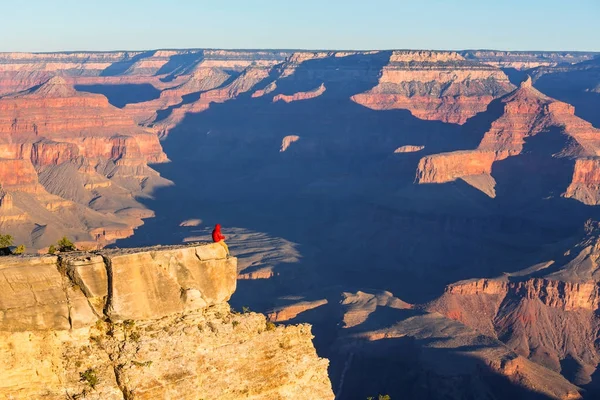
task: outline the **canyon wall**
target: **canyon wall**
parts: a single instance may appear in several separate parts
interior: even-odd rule
[[[236,313],[226,304],[236,287],[237,259],[227,256],[221,244],[193,244],[195,245],[99,251],[94,253],[67,253],[50,256],[5,257],[0,260],[1,279],[0,312],[0,398],[50,398],[131,399],[218,398],[285,399],[289,398],[333,399],[326,360],[318,358],[312,344],[311,328],[307,325],[275,326],[258,313]]]
[[[45,248],[65,234],[84,246],[101,247],[119,238],[130,236],[134,228],[142,224],[142,218],[152,217],[152,212],[136,200],[136,197],[149,197],[155,188],[171,184],[147,165],[168,161],[156,134],[139,126],[123,112],[110,104],[105,96],[77,91],[63,78],[54,76],[39,86],[20,92],[0,97],[0,182],[3,194],[10,194],[14,200],[11,209],[0,209],[0,229],[13,235],[17,241],[33,249]],[[48,225],[51,229],[36,229]]]
[[[417,170],[416,179],[417,183],[440,183],[449,182],[461,178],[470,183],[475,182],[473,178],[483,176],[488,177],[489,187],[476,187],[494,197],[493,167],[495,163],[524,153],[535,154],[534,159],[529,161],[523,159],[523,168],[537,168],[545,162],[543,158],[552,159],[575,160],[574,165],[569,167],[564,163],[555,163],[557,169],[572,168],[571,183],[560,188],[563,196],[576,199],[586,204],[595,205],[599,196],[597,180],[593,171],[596,157],[600,149],[600,130],[595,128],[588,122],[576,116],[574,107],[551,98],[533,88],[531,78],[527,77],[517,90],[495,101],[503,110],[502,115],[491,123],[490,129],[484,134],[478,148],[471,150],[457,151],[426,156],[420,160]],[[531,145],[533,136],[540,136],[537,145]],[[554,171],[559,176],[561,171]]]
[[[353,96],[353,100],[358,103],[377,110],[398,109],[407,109],[417,118],[461,124],[478,113],[484,111],[492,100],[511,91],[514,87],[503,71],[495,67],[468,60],[456,52],[410,51],[394,51],[388,63],[383,69],[378,85],[367,92]]]
[[[449,285],[441,297],[426,306],[427,310],[438,312],[451,319],[459,321],[483,334],[500,340],[520,355],[561,374],[577,385],[589,384],[600,360],[595,344],[597,340],[600,323],[597,313],[600,303],[600,294],[598,282],[598,256],[600,247],[598,239],[598,223],[589,222],[586,227],[588,234],[587,238],[567,252],[563,258],[538,264],[519,272],[492,279],[475,279]]]

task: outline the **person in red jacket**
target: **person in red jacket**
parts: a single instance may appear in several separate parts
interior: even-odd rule
[[[212,238],[215,243],[219,243],[224,247],[226,251],[228,256],[230,255],[229,249],[226,243],[225,242],[226,237],[222,234],[221,230],[221,226],[220,224],[216,224],[214,229],[212,232]]]

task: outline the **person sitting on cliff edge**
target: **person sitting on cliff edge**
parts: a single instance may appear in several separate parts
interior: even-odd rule
[[[220,224],[216,224],[214,229],[212,232],[212,238],[215,243],[219,243],[225,248],[228,258],[230,255],[229,249],[225,241],[226,237],[221,233],[221,226]]]

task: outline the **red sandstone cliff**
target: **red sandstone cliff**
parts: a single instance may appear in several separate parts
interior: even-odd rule
[[[12,205],[0,218],[2,230],[9,231],[20,241],[32,248],[46,247],[62,235],[69,235],[79,241],[97,242],[103,245],[117,238],[131,235],[133,229],[142,223],[141,218],[153,215],[133,198],[149,195],[154,187],[169,183],[146,165],[167,160],[156,135],[138,126],[125,113],[109,104],[107,98],[101,95],[78,92],[61,77],[53,77],[41,85],[22,92],[0,97],[0,183],[5,194],[10,195]],[[139,213],[114,214],[121,209],[140,209]],[[48,226],[52,229],[36,229]]]
[[[566,260],[556,260],[534,266],[522,272],[494,279],[477,279],[449,285],[441,297],[426,307],[429,311],[435,311],[475,329],[488,336],[500,339],[519,354],[552,370],[562,373],[577,385],[591,382],[591,376],[600,361],[600,357],[594,344],[598,339],[600,323],[597,313],[600,303],[598,264],[600,244],[597,224],[588,224],[588,237],[570,251]],[[566,361],[574,363],[576,368],[566,366]],[[532,273],[538,275],[549,272],[539,277],[531,277]]]
[[[561,150],[548,156],[576,158],[572,183],[568,188],[563,188],[566,197],[571,197],[588,204],[596,204],[598,196],[598,185],[593,168],[596,156],[600,150],[600,130],[596,129],[589,123],[574,115],[574,109],[571,105],[552,99],[532,87],[529,77],[512,93],[498,100],[503,105],[504,111],[501,117],[493,122],[490,129],[485,133],[477,149],[431,155],[421,159],[417,169],[416,182],[421,183],[439,183],[448,182],[461,178],[468,181],[474,177],[483,176],[491,177],[493,163],[522,153],[525,142],[528,138],[556,129],[569,138]]]
[[[463,124],[469,118],[484,110],[492,100],[511,91],[513,87],[508,78],[500,69],[468,60],[456,52],[415,51],[394,51],[388,65],[384,67],[377,86],[367,92],[351,97],[355,102],[376,110],[397,109],[407,109],[417,118],[429,120],[438,120],[451,123]]]

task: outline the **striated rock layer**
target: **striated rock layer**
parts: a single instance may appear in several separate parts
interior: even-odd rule
[[[534,266],[520,273],[508,274],[501,278],[472,280],[449,285],[442,296],[427,306],[428,310],[435,311],[475,329],[483,334],[499,339],[520,355],[561,374],[577,385],[589,384],[600,360],[596,345],[600,324],[597,314],[600,302],[600,293],[598,283],[598,260],[599,248],[597,224],[589,224],[589,236],[574,248],[564,260],[554,260]]]
[[[80,242],[91,242],[95,246],[102,246],[119,238],[130,236],[134,228],[142,224],[142,218],[151,217],[153,213],[136,201],[135,197],[148,197],[155,187],[170,184],[147,164],[168,161],[155,134],[139,126],[123,112],[109,104],[107,98],[101,95],[78,92],[61,77],[53,77],[41,85],[20,93],[0,97],[0,182],[3,192],[14,195],[13,206],[9,214],[0,209],[0,229],[10,233],[19,241],[34,249],[46,247],[65,234]]]
[[[448,182],[461,178],[468,182],[470,178],[478,176],[493,177],[492,171],[494,163],[523,153],[528,140],[537,135],[545,135],[547,143],[538,148],[533,148],[534,152],[556,159],[575,159],[571,184],[567,187],[561,188],[565,197],[571,197],[588,204],[597,204],[598,192],[598,182],[592,170],[600,150],[600,130],[594,128],[590,123],[575,116],[573,106],[550,98],[532,87],[531,78],[527,78],[514,92],[497,100],[503,107],[503,114],[492,123],[491,127],[484,135],[477,149],[429,155],[421,159],[418,166],[416,179],[417,183],[441,183]],[[559,140],[554,139],[550,136],[554,130],[559,133]],[[493,193],[493,187],[488,189]]]
[[[316,356],[309,325],[278,327],[267,324],[264,316],[253,313],[240,314],[232,311],[226,302],[236,288],[237,260],[226,256],[224,248],[217,244],[197,244],[189,246],[163,247],[66,254],[40,257],[10,257],[0,260],[1,279],[0,310],[0,398],[24,398],[155,399],[241,398],[262,399],[334,399],[327,373],[327,361]]]
[[[547,67],[547,66],[566,65],[578,63],[592,59],[597,56],[597,53],[587,52],[549,52],[527,51],[506,51],[484,50],[470,50],[458,52],[467,59],[473,60],[503,68],[511,68],[519,70],[523,70],[542,66]]]
[[[407,109],[417,118],[428,120],[439,120],[445,122],[461,124],[474,115],[485,110],[488,104],[494,99],[511,91],[513,87],[505,73],[494,67],[467,60],[461,55],[455,52],[415,51],[394,51],[391,56],[388,65],[384,67],[377,86],[370,90],[352,97],[355,102],[375,110],[400,109]]]

